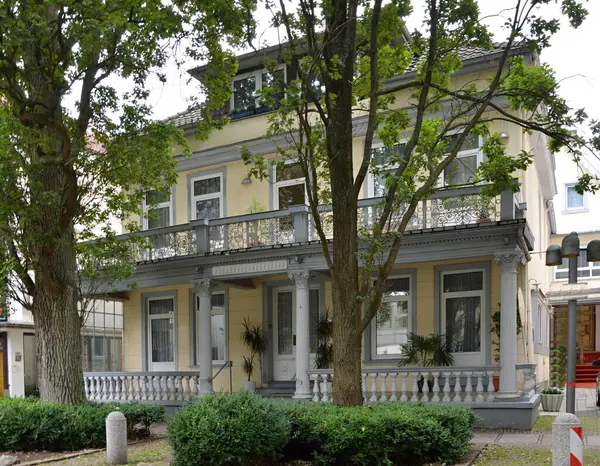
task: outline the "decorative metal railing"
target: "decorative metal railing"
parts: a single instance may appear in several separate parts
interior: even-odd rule
[[[145,239],[142,244],[135,243],[133,253],[135,261],[145,262],[192,255],[304,242],[318,239],[313,218],[307,206],[296,206],[286,209],[224,218],[195,220],[185,224],[139,232],[134,234]],[[491,200],[482,196],[480,185],[458,188],[438,190],[429,198],[420,202],[407,224],[407,230],[435,228],[514,219],[518,215],[519,207],[514,195],[508,191]],[[362,199],[358,203],[358,216],[361,234],[370,234],[379,219],[383,204],[383,198]],[[326,239],[333,239],[331,206],[325,205],[318,208]],[[393,230],[399,226],[406,210],[406,205],[395,205],[393,212],[383,230]],[[131,234],[121,235],[123,239],[130,238]]]

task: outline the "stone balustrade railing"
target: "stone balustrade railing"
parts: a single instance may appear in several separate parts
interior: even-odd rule
[[[497,366],[464,368],[452,367],[424,368],[370,369],[362,370],[362,384],[363,400],[364,404],[388,401],[430,402],[457,403],[477,403],[490,402],[494,400],[493,375],[500,370]],[[331,401],[332,386],[334,379],[332,370],[310,370],[309,374],[313,384],[313,402],[324,402]]]
[[[146,402],[171,405],[181,405],[199,395],[199,376],[197,372],[106,372],[84,373],[84,383],[87,400],[101,402]]]

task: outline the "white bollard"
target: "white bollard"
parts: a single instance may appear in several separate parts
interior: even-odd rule
[[[556,418],[552,426],[552,466],[562,466],[583,465],[582,450],[582,439],[581,424],[579,419],[576,415],[569,413],[560,413]]]
[[[108,464],[127,464],[127,422],[125,417],[121,411],[110,412],[106,419],[106,460]]]

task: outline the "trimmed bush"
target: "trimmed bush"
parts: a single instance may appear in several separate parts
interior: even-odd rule
[[[173,453],[172,464],[179,466],[206,465],[263,465],[275,461],[280,455],[289,438],[290,430],[290,422],[281,407],[281,403],[258,397],[245,390],[231,395],[219,395],[203,397],[178,412],[168,424],[168,436]]]
[[[111,411],[120,410],[126,416],[131,434],[138,433],[144,435],[148,433],[149,425],[164,419],[164,411],[162,406],[134,404],[110,404],[88,403],[80,405],[63,405],[43,402],[33,398],[0,398],[0,451],[22,451],[35,450],[64,451],[105,447],[105,418]]]
[[[292,432],[285,453],[287,458],[311,459],[317,464],[381,465],[386,464],[418,465],[438,461],[451,464],[463,457],[467,451],[476,417],[470,408],[454,406],[393,403],[384,403],[363,407],[341,407],[329,404],[313,404],[291,403],[283,406],[292,422]]]

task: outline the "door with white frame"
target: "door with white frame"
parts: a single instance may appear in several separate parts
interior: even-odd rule
[[[175,309],[175,298],[171,296],[148,298],[147,302],[148,322],[148,369],[153,372],[161,372],[176,371],[176,366],[175,358],[176,344]]]
[[[483,325],[486,321],[485,316],[488,311],[485,307],[485,285],[486,281],[485,270],[481,269],[466,270],[443,272],[441,276],[441,330],[445,335],[454,357],[454,366],[480,366],[485,365],[485,349],[488,342],[489,331]]]
[[[273,381],[291,381],[296,379],[296,294],[294,286],[274,289],[273,300]],[[315,352],[317,347],[317,322],[321,314],[320,305],[319,288],[316,286],[309,289],[309,326],[310,368],[314,367]]]

